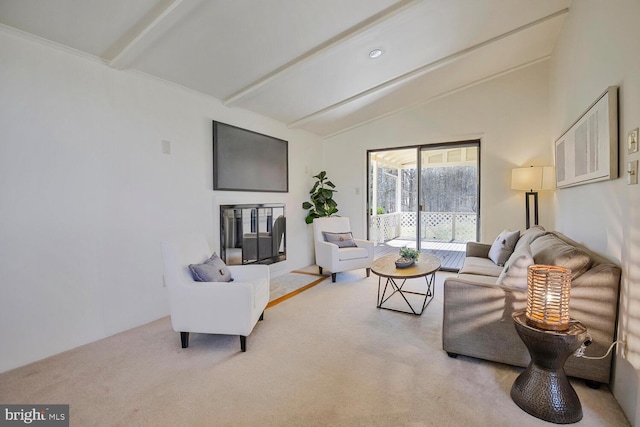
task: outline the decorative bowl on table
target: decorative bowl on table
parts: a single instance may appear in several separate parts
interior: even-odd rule
[[[402,258],[398,258],[395,262],[396,268],[406,268],[411,266],[415,264],[415,259],[413,258],[408,258],[400,257]]]

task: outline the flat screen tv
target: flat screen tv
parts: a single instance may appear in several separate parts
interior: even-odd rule
[[[288,192],[288,141],[265,135],[216,121],[213,121],[213,180],[214,190],[237,191],[275,192]]]

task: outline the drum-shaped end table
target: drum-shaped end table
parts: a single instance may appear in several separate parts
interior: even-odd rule
[[[574,423],[582,419],[583,414],[581,404],[575,391],[566,376],[563,366],[567,359],[588,338],[587,329],[580,322],[571,321],[569,328],[565,331],[549,331],[530,326],[526,322],[525,311],[519,311],[512,314],[517,332],[528,349],[531,357],[531,361],[526,369],[518,377],[511,388],[511,397],[516,404],[526,412],[536,417],[553,423],[562,424]]]

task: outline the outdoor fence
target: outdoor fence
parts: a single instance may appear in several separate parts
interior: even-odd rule
[[[453,241],[459,242],[476,241],[477,214],[473,213],[439,212],[420,212],[420,220],[421,240],[444,241],[448,242]],[[415,212],[398,212],[371,216],[371,225],[370,240],[377,244],[386,242],[393,239],[406,237],[411,240],[415,239],[417,215]]]

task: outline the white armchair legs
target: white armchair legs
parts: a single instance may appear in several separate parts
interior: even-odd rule
[[[180,332],[181,342],[182,349],[183,348],[188,348],[189,342],[189,332]],[[242,352],[246,352],[246,342],[247,336],[243,335],[240,335],[240,339],[241,349]],[[259,322],[260,321],[264,320],[264,310],[263,312],[259,318]]]

